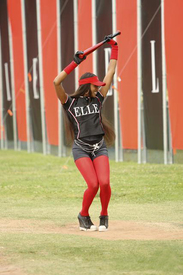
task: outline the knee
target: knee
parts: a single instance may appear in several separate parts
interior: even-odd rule
[[[110,183],[108,179],[103,179],[99,181],[100,187],[100,188],[105,189],[106,189],[110,188]]]
[[[98,189],[99,189],[99,185],[97,181],[96,183],[94,183],[90,184],[90,187],[89,188],[92,193],[97,193]]]

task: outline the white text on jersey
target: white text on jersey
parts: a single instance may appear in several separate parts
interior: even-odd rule
[[[75,113],[76,118],[77,117],[86,115],[95,113],[99,113],[99,110],[97,104],[90,104],[92,105],[88,105],[84,107],[75,107],[73,108]]]

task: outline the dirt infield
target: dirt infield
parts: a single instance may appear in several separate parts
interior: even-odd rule
[[[148,222],[140,221],[142,222],[132,221],[110,221],[109,231],[105,232],[87,232],[79,231],[78,223],[70,224],[63,226],[59,226],[53,223],[44,221],[31,220],[21,219],[23,220],[18,220],[0,219],[0,233],[13,233],[17,234],[21,233],[42,234],[40,233],[49,234],[65,234],[96,238],[110,241],[111,240],[140,240],[144,241],[151,240],[183,240],[183,223],[178,223],[172,222],[166,223]],[[7,259],[3,255],[3,247],[0,247],[0,275],[27,275],[22,271],[18,267],[8,263]]]
[[[72,224],[68,224],[64,226],[59,226],[49,222],[42,222],[34,220],[16,220],[0,219],[0,233],[4,232],[19,233],[32,233],[38,234],[42,233],[51,234],[66,234],[73,235],[84,236],[102,239],[107,240],[183,240],[183,223],[177,223],[173,222],[165,223],[149,222],[139,221],[141,222],[133,221],[110,221],[109,228],[108,232],[97,232],[99,231],[91,232],[87,232],[79,231],[78,224],[76,223]]]
[[[25,273],[23,273],[23,271],[19,269],[15,266],[11,265],[4,265],[4,264],[0,266],[0,274],[3,275],[25,275]]]

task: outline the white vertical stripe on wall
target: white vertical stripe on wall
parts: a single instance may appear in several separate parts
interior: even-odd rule
[[[78,0],[73,0],[74,16],[74,50],[75,52],[78,51]],[[78,83],[78,66],[75,70],[75,90],[77,89]]]
[[[39,94],[37,88],[37,78],[38,80],[37,71],[37,66],[38,60],[37,58],[33,58],[32,63],[33,61],[33,66],[32,64],[33,68],[33,91],[34,99],[39,99]]]
[[[116,136],[115,143],[115,161],[118,162],[119,160],[119,124],[120,126],[119,119],[118,102],[117,85],[117,69],[116,67],[116,72],[114,76],[114,81],[113,79],[114,87],[117,89],[113,89],[114,93],[114,127]],[[112,30],[113,34],[116,33],[117,29],[116,28],[116,0],[112,0]]]
[[[151,40],[150,42],[151,46],[151,64],[152,80],[152,88],[151,92],[154,93],[159,93],[159,80],[156,76],[156,67],[155,52],[155,45],[156,41],[155,40]]]
[[[40,95],[41,113],[41,117],[42,135],[42,139],[43,153],[45,156],[47,152],[46,143],[46,129],[45,110],[44,95],[43,76],[43,71],[42,52],[42,48],[41,29],[41,23],[40,4],[40,0],[37,0],[36,4],[37,16],[37,26],[38,44],[38,49],[39,67],[40,86]]]
[[[7,101],[11,101],[12,100],[10,90],[9,80],[10,82],[9,78],[8,63],[4,63],[5,76],[5,80],[6,88]]]
[[[31,140],[30,121],[29,104],[29,92],[28,75],[28,68],[27,53],[26,36],[26,31],[25,14],[25,0],[21,0],[21,5],[22,21],[22,25],[23,43],[23,48],[24,66],[24,72],[25,90],[25,94],[26,112],[26,120],[27,126],[26,124],[27,138],[27,151],[30,152],[31,152]]]
[[[138,139],[138,163],[146,163],[147,161],[147,150],[146,146],[145,129],[144,116],[144,112],[142,106],[142,99],[143,95],[142,90],[142,57],[141,53],[142,45],[142,36],[141,17],[141,0],[137,0],[137,125],[138,123],[137,131],[138,131],[137,135]]]
[[[13,43],[12,36],[11,25],[9,21],[8,22],[8,27],[9,37],[9,41],[10,59],[10,63],[11,81],[11,85],[12,99],[12,103],[13,121],[13,128],[14,146],[14,150],[17,150],[18,146],[17,135],[17,129],[16,112],[16,104],[15,89],[14,72],[14,66],[13,49]]]
[[[141,142],[142,136],[141,137],[142,126],[141,107],[142,86],[142,77],[141,64],[142,66],[141,57],[141,0],[137,0],[137,88],[137,93],[138,101],[137,99],[138,120],[138,163],[141,164],[142,160],[142,155],[141,146],[142,146]]]
[[[0,33],[0,123],[1,139],[1,149],[4,149],[4,131],[3,114],[3,84],[2,63],[2,55],[1,38],[1,31]]]
[[[168,164],[168,138],[167,119],[167,86],[166,73],[165,48],[165,30],[164,25],[165,27],[164,16],[164,0],[161,0],[161,35],[162,39],[161,43],[162,47],[162,101],[163,107],[162,105],[163,111],[163,138],[164,156],[164,164]],[[172,158],[171,161],[172,163]]]
[[[65,152],[64,139],[64,130],[63,117],[63,113],[61,104],[59,100],[58,101],[58,140],[58,155],[59,157],[66,156]],[[57,6],[57,51],[58,69],[58,74],[60,73],[62,69],[61,58],[61,30],[60,19],[61,13],[60,0],[56,0]]]
[[[96,27],[96,0],[91,0],[92,2],[92,45],[98,44],[97,43]],[[93,61],[93,73],[97,75],[97,51],[95,51],[92,53]]]

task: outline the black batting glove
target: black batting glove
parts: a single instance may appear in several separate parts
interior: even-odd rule
[[[111,45],[117,45],[117,42],[115,40],[113,40],[113,35],[112,34],[109,35],[104,37],[104,39],[106,42],[109,42],[109,44],[111,44]],[[110,42],[109,42],[110,41]]]
[[[111,40],[112,38],[112,34],[106,36],[105,35],[104,40],[106,40],[106,42]]]
[[[82,51],[77,51],[74,56],[74,59],[75,63],[79,65],[80,63],[86,59],[86,56],[84,56],[84,52]]]

